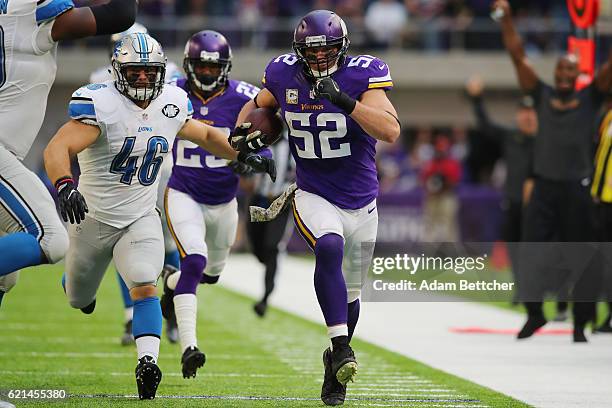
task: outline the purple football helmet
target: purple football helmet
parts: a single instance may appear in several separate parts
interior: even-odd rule
[[[188,41],[185,46],[183,66],[189,80],[190,86],[194,86],[201,91],[208,94],[226,85],[231,67],[232,52],[229,43],[223,35],[215,31],[209,30],[204,30],[193,35]]]
[[[299,60],[303,63],[306,74],[313,78],[320,78],[328,76],[334,73],[342,63],[349,46],[348,32],[344,21],[334,12],[327,10],[314,10],[303,17],[296,28],[294,34],[293,48]]]

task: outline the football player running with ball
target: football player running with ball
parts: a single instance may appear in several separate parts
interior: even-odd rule
[[[258,171],[274,174],[273,161],[252,153],[236,153],[227,142],[226,133],[191,119],[192,105],[185,91],[173,85],[164,84],[166,58],[159,43],[147,34],[137,33],[124,37],[116,47],[112,59],[114,80],[81,88],[73,94],[69,105],[70,121],[60,128],[47,147],[44,155],[47,172],[58,191],[60,214],[70,220],[69,234],[70,242],[66,258],[66,273],[65,290],[71,306],[87,313],[93,313],[97,289],[112,258],[130,290],[134,302],[133,329],[138,355],[138,364],[135,371],[139,397],[143,399],[154,399],[162,375],[157,363],[161,333],[162,315],[155,285],[163,266],[164,244],[160,217],[155,208],[159,172],[177,136],[197,144],[217,156],[247,164]],[[70,157],[77,154],[82,169],[77,191],[70,172]]]
[[[349,41],[345,24],[339,16],[328,10],[315,10],[303,17],[295,30],[293,45],[294,53],[279,56],[268,64],[262,81],[264,88],[253,101],[247,103],[240,113],[238,123],[242,122],[249,112],[258,107],[280,108],[289,129],[289,141],[292,154],[296,162],[297,189],[293,203],[294,220],[298,229],[315,254],[314,286],[332,344],[323,353],[325,372],[321,396],[326,405],[338,405],[344,403],[347,382],[353,380],[357,366],[355,355],[349,344],[357,322],[360,308],[361,268],[369,266],[376,237],[378,220],[376,206],[378,187],[375,159],[375,145],[378,140],[392,143],[400,136],[400,127],[396,111],[385,93],[393,86],[388,66],[381,60],[370,55],[347,56]],[[235,147],[245,150],[245,144],[233,143]],[[362,244],[367,252],[362,254]]]

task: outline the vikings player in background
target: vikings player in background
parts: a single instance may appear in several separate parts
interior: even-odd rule
[[[205,363],[205,354],[198,349],[196,336],[197,288],[200,283],[213,284],[217,283],[235,239],[238,220],[236,195],[239,179],[238,173],[250,170],[248,166],[217,157],[192,142],[178,138],[173,148],[174,164],[166,192],[165,203],[167,222],[181,256],[179,273],[166,267],[164,275],[164,295],[162,299],[162,310],[169,321],[176,321],[183,353],[181,361],[183,378],[196,377],[196,371]],[[177,86],[186,91],[194,108],[194,118],[229,134],[242,107],[258,93],[259,88],[242,81],[230,80],[228,76],[231,69],[232,52],[229,44],[224,36],[218,32],[206,30],[194,34],[186,44],[183,66],[188,78],[177,81]],[[270,152],[266,149],[264,154],[270,156]]]
[[[376,206],[378,187],[375,159],[375,145],[378,140],[392,143],[400,136],[400,127],[396,111],[385,94],[393,85],[388,66],[381,60],[370,55],[347,56],[349,41],[345,24],[339,16],[328,10],[315,10],[303,17],[295,30],[293,45],[294,53],[281,55],[268,63],[263,80],[264,89],[239,112],[238,123],[242,122],[250,111],[258,107],[280,108],[289,129],[289,141],[292,154],[296,162],[297,189],[293,203],[294,220],[301,234],[315,254],[314,284],[318,301],[322,310],[332,346],[323,352],[325,371],[321,397],[326,405],[338,405],[344,403],[347,382],[353,380],[357,366],[355,355],[349,344],[357,322],[360,308],[361,268],[369,265],[376,237],[378,220]],[[237,149],[245,149],[244,145],[234,144]]]

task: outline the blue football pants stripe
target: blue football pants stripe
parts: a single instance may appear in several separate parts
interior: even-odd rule
[[[34,236],[39,241],[42,239],[44,231],[39,221],[31,209],[19,194],[8,181],[0,177],[0,204],[21,226],[24,232]]]

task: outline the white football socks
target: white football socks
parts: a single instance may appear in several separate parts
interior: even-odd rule
[[[196,330],[197,298],[195,294],[187,294],[174,295],[174,299],[175,311],[179,334],[179,337],[183,352],[189,347],[192,346],[197,347]]]
[[[143,336],[135,339],[137,350],[138,355],[138,359],[139,359],[146,355],[151,357],[155,360],[152,362],[156,363],[159,355],[160,341],[159,337],[151,336]]]
[[[327,329],[328,335],[330,339],[335,337],[342,336],[348,336],[348,328],[347,324],[339,324],[341,325],[328,326]]]

